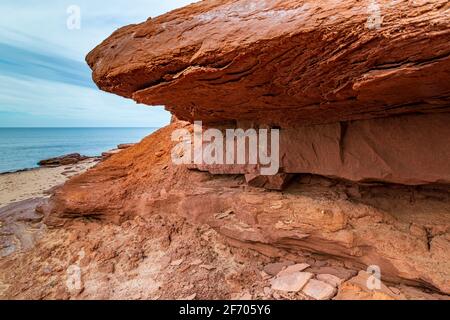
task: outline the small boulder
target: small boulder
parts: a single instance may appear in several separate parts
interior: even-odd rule
[[[69,154],[58,157],[52,158],[47,159],[39,161],[37,165],[45,167],[55,166],[59,166],[75,164],[81,161],[88,159],[90,157],[81,155],[78,153],[72,153],[74,154]]]
[[[312,298],[318,300],[329,300],[334,297],[337,291],[335,287],[325,282],[313,279],[311,279],[306,285],[303,289],[303,293]]]
[[[334,275],[328,274],[319,274],[318,276],[317,274],[317,279],[324,282],[329,284],[333,286],[334,287],[338,287],[341,283],[342,285],[343,280],[338,277]]]
[[[273,263],[269,264],[264,267],[263,270],[266,274],[273,276],[275,276],[279,273],[286,267],[293,265],[295,263],[288,261],[284,262]]]
[[[271,280],[271,285],[273,290],[283,291],[288,292],[297,292],[301,290],[308,282],[313,276],[313,273],[304,272],[296,272],[285,275],[278,276]]]

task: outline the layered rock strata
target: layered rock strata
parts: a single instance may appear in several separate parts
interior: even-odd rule
[[[101,89],[151,105],[162,104],[180,120],[201,120],[208,126],[281,128],[281,173],[312,173],[358,181],[381,181],[411,185],[449,182],[450,164],[449,126],[450,96],[450,7],[447,1],[420,2],[398,1],[263,1],[230,0],[226,1],[204,1],[139,24],[125,27],[117,31],[89,54],[87,60],[93,71],[93,78]],[[254,174],[255,167],[220,166],[196,166],[211,173],[229,173]],[[411,116],[392,117],[406,113],[415,113]],[[354,121],[382,117],[380,120]]]
[[[277,189],[281,189],[291,176],[286,174],[309,173],[361,182],[373,182],[378,181],[410,185],[433,184],[450,184],[450,145],[448,137],[450,137],[450,112],[440,114],[406,115],[392,117],[289,128],[281,128],[279,135],[279,163],[281,175],[274,177],[259,177],[261,181],[267,181]],[[265,165],[209,164],[202,163],[192,167],[215,174],[249,174],[250,181],[255,181],[257,175]],[[242,137],[246,144],[245,152],[248,159],[250,138]],[[224,145],[222,163],[226,163],[226,146]],[[244,132],[250,128],[242,126]],[[210,142],[205,142],[205,148]],[[259,187],[265,186],[260,182]],[[234,146],[239,142],[235,141]]]
[[[379,266],[384,281],[401,282],[450,295],[450,203],[449,178],[450,51],[449,2],[445,1],[368,1],[285,1],[207,0],[117,31],[89,54],[87,60],[93,71],[94,80],[101,89],[151,105],[162,104],[178,118],[189,122],[175,121],[138,144],[112,156],[89,172],[72,179],[54,194],[46,210],[46,224],[59,226],[78,218],[122,222],[137,215],[168,214],[212,227],[233,245],[251,248],[268,256],[285,257],[298,262],[332,259],[355,270],[365,270],[370,266]],[[230,128],[275,128],[281,131],[280,150],[281,169],[278,175],[267,177],[256,176],[253,166],[195,165],[196,170],[174,165],[170,159],[174,144],[170,135],[177,129],[193,130],[190,123],[201,119],[207,127]],[[386,186],[378,181],[404,184]],[[264,190],[286,188],[283,192]]]
[[[87,62],[93,70],[94,80],[101,89],[150,105],[163,105],[181,120],[219,123],[246,120],[285,127],[387,116],[410,112],[436,112],[449,111],[450,99],[450,28],[449,23],[450,5],[447,0],[424,1],[288,0],[284,1],[270,0],[259,1],[245,0],[209,0],[197,3],[136,25],[121,28],[88,55]]]
[[[297,176],[284,192],[272,191],[247,186],[242,175],[212,175],[172,164],[170,153],[173,144],[170,140],[171,131],[180,128],[180,123],[174,123],[150,136],[137,145],[111,157],[86,173],[72,179],[56,192],[46,210],[46,223],[51,226],[61,226],[75,219],[102,221],[123,222],[137,215],[147,216],[161,214],[174,215],[198,225],[207,223],[227,239],[230,244],[251,248],[271,257],[287,257],[291,260],[300,262],[332,258],[358,271],[374,264],[381,268],[383,281],[403,282],[410,285],[421,286],[439,292],[450,293],[449,281],[450,225],[450,190],[446,187],[417,187],[374,185],[363,185],[306,175]]]

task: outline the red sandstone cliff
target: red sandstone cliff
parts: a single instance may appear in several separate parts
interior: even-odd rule
[[[87,173],[71,180],[54,195],[47,210],[47,224],[60,225],[82,216],[120,223],[132,217],[162,214],[183,217],[195,224],[208,224],[235,245],[248,247],[269,256],[286,257],[296,261],[333,259],[352,269],[363,269],[370,265],[380,265],[385,280],[420,286],[446,294],[450,294],[450,166],[449,122],[450,102],[450,47],[449,2],[444,0],[407,2],[377,1],[382,19],[375,25],[368,24],[374,12],[367,1],[281,1],[207,0],[172,12],[138,25],[127,26],[117,31],[89,54],[87,60],[94,73],[94,79],[100,88],[151,105],[162,104],[181,120],[202,120],[210,126],[255,127],[272,126],[281,127],[282,173],[297,174],[284,192],[255,188],[246,184],[243,175],[251,172],[245,166],[232,169],[222,166],[196,166],[204,173],[170,163],[171,131],[181,127],[191,127],[188,123],[177,121],[144,140],[139,144],[114,156]],[[234,213],[227,219],[216,218],[225,212]],[[380,181],[404,185],[388,185],[373,182]]]
[[[393,115],[408,112],[449,112],[450,92],[450,53],[449,2],[444,0],[426,1],[362,1],[291,0],[279,1],[221,0],[217,1],[203,1],[136,25],[127,26],[117,31],[89,54],[86,60],[93,70],[94,79],[101,89],[121,95],[149,105],[164,105],[181,120],[200,120],[214,122],[247,120],[270,124],[291,126]],[[371,6],[372,2],[378,3],[379,11]]]
[[[377,7],[370,1],[204,1],[139,24],[121,28],[90,53],[86,59],[93,70],[94,79],[101,89],[134,99],[138,102],[153,105],[162,104],[180,119],[242,127],[281,126],[281,166],[284,173],[312,173],[358,181],[382,181],[414,185],[450,182],[450,145],[445,137],[450,136],[449,116],[450,94],[450,48],[449,5],[447,1],[411,2],[376,1]],[[252,173],[248,168],[213,167],[203,166],[202,170],[218,173]],[[393,115],[432,113],[427,116],[415,116],[366,121],[348,121]]]

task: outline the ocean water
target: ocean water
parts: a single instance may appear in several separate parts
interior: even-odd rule
[[[0,128],[0,172],[14,171],[29,168],[37,167],[37,164],[40,160],[72,153],[78,153],[89,156],[99,156],[102,152],[116,148],[117,144],[138,142],[148,135],[157,130],[157,128]]]

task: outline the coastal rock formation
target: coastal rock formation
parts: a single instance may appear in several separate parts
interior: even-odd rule
[[[61,166],[66,165],[75,164],[84,160],[89,159],[89,157],[80,155],[79,153],[72,153],[74,154],[69,154],[53,158],[42,160],[38,162],[39,167],[40,166],[46,167],[53,166]]]
[[[296,173],[309,173],[361,182],[381,181],[408,185],[437,184],[450,184],[450,143],[446,137],[450,137],[450,113],[440,113],[437,114],[409,115],[317,125],[280,129],[279,151],[280,169],[283,173],[273,176],[258,176],[262,165],[220,165],[198,164],[195,168],[215,174],[247,174],[248,180],[254,186],[265,187],[269,189],[281,190],[289,181],[289,177]],[[226,154],[225,146],[222,154]],[[268,179],[273,184],[267,183]],[[242,126],[244,130],[249,128]]]
[[[42,198],[36,198],[22,201],[0,208],[0,258],[3,258],[12,254],[18,251],[25,251],[30,249],[43,233],[44,226],[40,223],[44,216],[35,210],[36,207],[41,205],[46,201]]]
[[[356,0],[333,1],[329,0],[266,0],[262,1],[242,0],[209,0],[197,3],[136,25],[121,28],[88,55],[87,62],[93,70],[93,78],[101,89],[150,105],[163,105],[181,120],[221,123],[244,120],[286,127],[394,115],[409,112],[441,112],[450,110],[450,30],[449,23],[450,5],[447,0],[424,1]]]
[[[58,190],[44,209],[45,223],[54,227],[71,225],[76,220],[123,224],[137,217],[171,216],[197,226],[206,225],[236,247],[254,250],[266,256],[326,268],[340,266],[355,273],[351,276],[338,278],[345,291],[338,294],[339,298],[353,296],[391,298],[395,296],[383,287],[379,294],[361,288],[365,273],[351,279],[358,272],[376,266],[381,272],[383,283],[399,283],[450,295],[450,169],[449,165],[450,77],[449,1],[376,1],[293,1],[205,0],[140,24],[128,26],[118,30],[88,55],[87,61],[93,70],[93,78],[101,89],[150,105],[162,104],[175,115],[171,124],[148,137],[138,144],[113,155],[88,172],[72,179]],[[170,135],[177,129],[194,130],[191,122],[202,120],[206,127],[229,128],[280,128],[280,172],[275,176],[259,177],[251,166],[214,164],[210,165],[177,166],[170,160],[174,144]],[[328,277],[313,279],[312,270],[306,269],[310,276],[295,288],[316,299],[331,298],[337,291]],[[323,274],[337,275],[328,269]]]
[[[204,1],[139,24],[121,28],[90,53],[86,59],[93,70],[93,78],[100,88],[149,105],[162,104],[180,120],[202,120],[206,125],[245,128],[281,128],[281,174],[311,173],[357,181],[381,181],[413,185],[450,182],[450,145],[445,137],[450,135],[449,119],[450,103],[450,6],[448,1],[418,1],[412,7],[408,1],[265,1],[229,0],[225,1]],[[203,165],[197,168],[214,173],[254,174],[255,167]],[[393,117],[406,113],[415,113],[409,117]],[[384,119],[361,121],[380,117]]]
[[[128,143],[126,144],[119,144],[117,147],[117,149],[124,150],[122,149],[127,149],[135,145],[137,143]]]
[[[122,223],[136,216],[152,216],[161,214],[180,217],[195,225],[208,224],[234,246],[253,249],[271,257],[283,257],[299,263],[332,259],[351,269],[364,270],[371,265],[379,265],[384,281],[413,285],[444,293],[450,293],[449,281],[450,259],[450,190],[445,186],[414,187],[377,184],[357,184],[308,175],[297,176],[283,192],[266,190],[247,186],[242,175],[212,175],[172,164],[170,154],[173,144],[170,140],[170,135],[173,130],[180,128],[181,123],[174,123],[148,137],[136,146],[111,157],[86,173],[73,178],[57,191],[46,208],[46,224],[53,226],[71,225],[72,221],[87,220]]]

